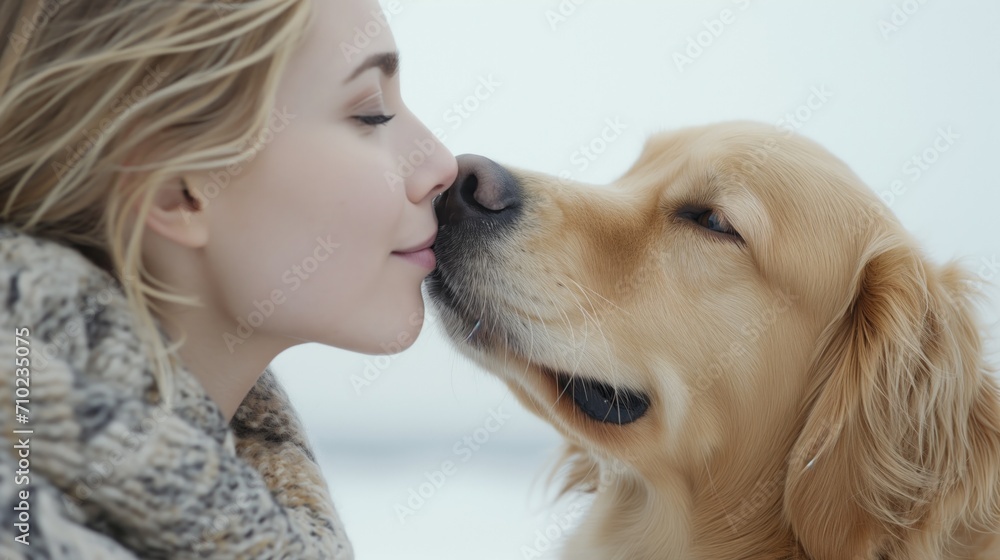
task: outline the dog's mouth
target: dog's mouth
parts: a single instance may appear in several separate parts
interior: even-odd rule
[[[553,384],[556,403],[562,398],[570,398],[575,407],[589,418],[600,423],[619,425],[631,424],[645,415],[650,407],[651,400],[647,393],[632,388],[616,387],[608,383],[585,377],[554,370],[537,363],[543,377]],[[455,332],[456,341],[460,340],[462,344],[488,351],[504,346],[518,354],[522,350],[517,347],[517,341],[503,335],[503,329],[497,330],[499,326],[481,317],[473,322],[467,319],[473,315],[464,313],[459,299],[448,282],[444,281],[439,270],[434,270],[428,278],[431,297],[444,307],[448,308],[463,318],[463,322],[473,324],[461,335]]]
[[[607,383],[584,377],[574,376],[561,372],[555,372],[545,369],[545,373],[555,381],[558,391],[558,398],[569,396],[579,410],[595,421],[604,423],[622,425],[634,422],[646,414],[650,405],[650,398],[643,392],[628,388],[615,387]]]

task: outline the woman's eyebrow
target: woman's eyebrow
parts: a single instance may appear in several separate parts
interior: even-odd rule
[[[344,80],[344,84],[348,83],[369,68],[378,67],[388,77],[393,77],[396,73],[398,69],[399,59],[399,54],[396,50],[395,52],[386,52],[373,54],[367,58]]]

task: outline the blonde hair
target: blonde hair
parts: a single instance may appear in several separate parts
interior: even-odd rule
[[[312,19],[310,0],[218,0],[210,3],[187,0],[126,0],[91,2],[60,0],[3,0],[0,4],[0,31],[4,40],[0,58],[0,220],[19,231],[59,241],[73,247],[116,278],[136,314],[138,329],[154,366],[154,374],[164,405],[170,407],[177,352],[186,337],[168,346],[158,327],[158,301],[200,305],[194,298],[178,294],[147,271],[141,260],[143,225],[158,184],[190,172],[246,162],[255,155],[270,116],[281,71]],[[125,165],[142,157],[141,165]]]

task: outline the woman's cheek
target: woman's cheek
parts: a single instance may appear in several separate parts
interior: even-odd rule
[[[405,188],[399,182],[400,173],[388,155],[381,155],[377,157],[371,157],[364,169],[357,169],[342,188],[348,189],[349,193],[342,208],[346,220],[352,225],[345,237],[361,236],[379,244],[387,253],[397,248],[395,245],[398,232],[406,198]]]

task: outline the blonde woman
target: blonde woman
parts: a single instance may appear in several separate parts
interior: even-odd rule
[[[0,558],[350,558],[352,550],[301,425],[267,364],[284,349],[309,340],[370,354],[410,345],[421,329],[424,308],[419,285],[433,267],[434,198],[456,179],[456,160],[402,103],[395,43],[375,0],[161,0],[73,1],[2,0],[0,9],[0,234],[0,376]]]

